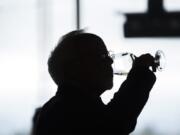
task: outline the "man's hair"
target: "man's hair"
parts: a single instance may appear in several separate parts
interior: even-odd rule
[[[87,60],[87,58],[92,58],[89,56],[94,55],[96,55],[97,54],[99,50],[97,50],[98,46],[101,46],[99,47],[100,49],[103,45],[105,48],[105,45],[103,41],[99,36],[89,33],[84,33],[84,31],[82,30],[75,30],[77,31],[73,31],[67,34],[62,37],[58,44],[53,51],[52,51],[48,61],[48,69],[51,76],[55,83],[58,85],[61,83],[64,83],[64,81],[70,81],[70,79],[76,79],[73,77],[80,77],[78,73],[76,71],[82,71],[83,71],[84,68],[83,65]],[[73,71],[74,69],[77,70],[75,71]]]
[[[59,85],[60,82],[63,81],[65,68],[68,68],[65,66],[65,62],[68,61],[68,57],[70,59],[70,55],[70,54],[66,54],[68,53],[66,52],[71,49],[69,48],[73,41],[73,37],[77,36],[75,35],[79,35],[81,34],[85,31],[83,30],[75,30],[77,31],[73,31],[68,33],[62,37],[60,41],[59,41],[57,45],[51,53],[51,54],[48,60],[48,70],[52,78],[57,85]],[[66,57],[66,61],[64,60]],[[69,56],[66,56],[68,55],[69,55]]]

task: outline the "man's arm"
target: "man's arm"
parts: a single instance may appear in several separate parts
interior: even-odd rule
[[[137,60],[127,77],[128,78],[124,81],[119,90],[115,95],[112,101],[108,104],[109,116],[110,121],[117,123],[117,125],[116,126],[129,133],[133,131],[135,127],[137,119],[148,99],[150,90],[151,90],[155,82],[156,78],[154,74],[149,68],[152,64],[148,65],[147,58],[144,57],[151,57],[149,56],[140,56],[138,60],[138,57]],[[144,62],[142,61],[147,60]]]

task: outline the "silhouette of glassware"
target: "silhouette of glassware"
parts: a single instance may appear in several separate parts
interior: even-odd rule
[[[136,56],[132,53],[127,52],[123,53],[116,53],[116,54],[112,52],[111,53],[110,55],[113,60],[113,71],[115,75],[127,75],[132,67],[134,62],[136,58]],[[162,71],[164,69],[166,60],[165,61],[165,56],[163,51],[161,50],[157,50],[154,57],[154,61],[157,66],[156,65],[156,69],[159,71]]]

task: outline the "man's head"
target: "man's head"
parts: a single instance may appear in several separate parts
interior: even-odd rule
[[[112,68],[111,65],[113,62],[111,58],[109,57],[108,52],[104,43],[102,39],[96,35],[88,33],[84,33],[81,31],[73,31],[63,36],[61,40],[51,54],[51,55],[48,61],[48,66],[49,72],[56,84],[59,85],[65,83],[67,84],[71,83],[72,84],[89,88],[95,88],[102,89],[102,93],[105,90],[112,88],[113,74]]]

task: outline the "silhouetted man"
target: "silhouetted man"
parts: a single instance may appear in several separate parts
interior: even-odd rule
[[[88,33],[84,33],[81,31],[73,31],[64,36],[52,53],[48,61],[49,72],[58,87],[56,95],[49,100],[42,108],[38,119],[36,135],[42,135],[87,134],[112,134],[127,135],[134,130],[138,116],[142,110],[148,98],[150,90],[155,82],[156,78],[153,72],[148,68],[153,65],[154,58],[149,54],[145,54],[137,58],[130,72],[111,102],[107,105],[104,105],[101,100],[100,95],[105,91],[112,88],[113,84],[113,71],[111,66],[113,62],[102,39],[96,35]]]

